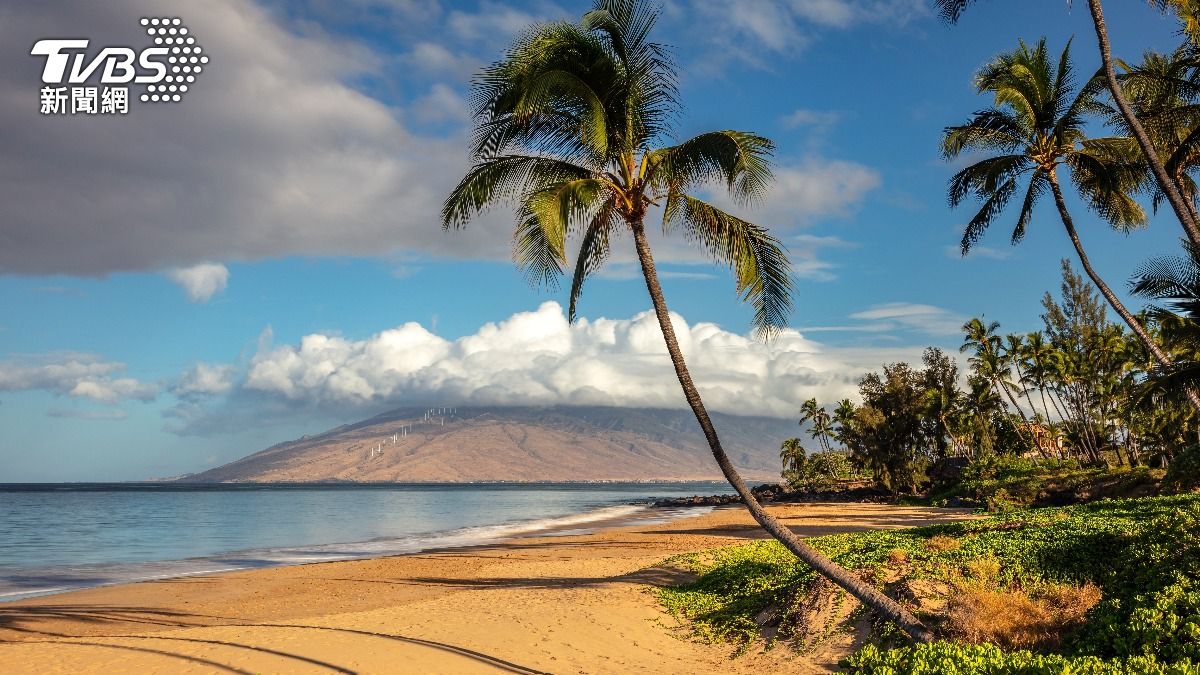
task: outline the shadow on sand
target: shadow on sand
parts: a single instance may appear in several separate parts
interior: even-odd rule
[[[2,637],[4,631],[12,631],[26,637],[20,642],[31,642],[106,648],[146,653],[183,660],[226,672],[252,674],[234,665],[173,651],[95,641],[101,639],[143,640],[201,644],[253,651],[324,668],[337,673],[351,673],[355,671],[334,663],[260,646],[212,639],[166,636],[160,634],[144,635],[120,633],[90,633],[78,636],[39,629],[36,624],[47,621],[70,621],[96,626],[111,624],[126,625],[144,625],[173,628],[192,628],[225,626],[261,629],[283,629],[330,632],[384,639],[441,651],[470,659],[506,672],[528,675],[543,675],[542,672],[484,653],[450,644],[395,634],[313,625],[270,623],[247,623],[235,617],[223,617],[135,607],[80,605],[41,605],[43,606],[0,607],[0,645],[16,641]]]

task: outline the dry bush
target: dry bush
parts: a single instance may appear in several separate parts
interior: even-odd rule
[[[960,543],[956,538],[944,535],[937,535],[925,541],[925,545],[927,549],[935,553],[956,550],[960,547]]]
[[[999,560],[991,556],[985,556],[967,561],[964,566],[966,574],[970,579],[986,585],[994,582],[999,575],[1001,566]]]
[[[908,553],[905,549],[899,548],[895,548],[888,552],[888,561],[894,565],[900,565],[906,563],[909,557]]]
[[[1006,648],[1046,649],[1058,645],[1064,634],[1082,623],[1086,614],[1101,599],[1101,591],[1094,585],[1074,586],[1062,584],[1042,584],[1028,592],[1020,588],[1006,589],[989,588],[979,582],[969,582],[960,586],[948,603],[945,629],[955,637],[971,643],[990,643]]]

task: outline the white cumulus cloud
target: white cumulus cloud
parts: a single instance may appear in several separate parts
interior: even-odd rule
[[[217,364],[197,363],[194,367],[181,375],[171,389],[172,394],[185,399],[209,397],[228,393],[235,385],[236,367],[226,364]]]
[[[305,336],[296,344],[262,347],[247,367],[240,392],[298,408],[375,410],[384,405],[422,404],[432,401],[495,405],[577,404],[679,408],[686,406],[654,316],[648,311],[627,319],[600,318],[569,324],[559,303],[547,302],[537,308],[479,328],[475,333],[450,341],[414,322],[358,340],[318,333]],[[886,361],[920,359],[920,348],[868,349],[831,349],[788,329],[768,344],[710,323],[689,324],[682,316],[671,317],[692,373],[710,409],[734,414],[791,417],[801,401],[814,396],[825,403],[856,395],[859,377]]]
[[[227,287],[229,276],[229,271],[223,264],[215,263],[202,263],[190,267],[173,269],[167,275],[185,290],[190,302],[206,302]]]
[[[124,399],[148,401],[156,397],[159,389],[157,385],[140,381],[134,378],[120,377],[119,373],[125,369],[125,364],[106,360],[94,354],[68,352],[33,355],[21,359],[0,362],[0,391],[19,391],[42,390],[65,396],[89,399],[105,403],[116,403]]]

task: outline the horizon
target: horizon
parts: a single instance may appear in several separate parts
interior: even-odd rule
[[[311,1],[223,0],[202,5],[127,0],[103,6],[75,1],[14,7],[0,29],[0,57],[13,66],[0,74],[0,163],[9,169],[0,228],[0,369],[1,481],[57,482],[198,473],[259,449],[419,400],[436,399],[455,406],[601,405],[679,410],[684,404],[624,238],[614,259],[581,296],[581,322],[566,323],[566,291],[531,290],[510,263],[511,216],[495,211],[458,234],[440,231],[440,203],[467,164],[467,92],[471,74],[498,57],[515,33],[534,21],[579,18],[589,2],[364,3],[368,10],[352,16]],[[713,412],[791,420],[809,396],[827,404],[856,393],[858,377],[891,361],[917,362],[927,345],[957,356],[962,322],[983,315],[1009,332],[1038,328],[1041,295],[1058,289],[1059,259],[1073,257],[1051,205],[1041,205],[1024,243],[1009,246],[1006,215],[965,259],[956,246],[969,210],[946,207],[945,184],[955,165],[941,160],[936,142],[943,129],[988,104],[970,85],[976,68],[1055,18],[1046,36],[1055,53],[1072,35],[1078,74],[1098,66],[1088,11],[1037,2],[980,3],[951,29],[922,0],[834,1],[818,5],[740,4],[723,39],[702,30],[710,10],[702,3],[667,1],[658,37],[675,47],[684,107],[677,136],[713,128],[749,129],[776,140],[776,182],[765,202],[750,214],[790,247],[796,289],[789,329],[768,344],[750,337],[750,308],[737,301],[731,274],[679,240],[654,239],[667,297],[701,390]],[[126,117],[45,117],[37,110],[43,60],[28,53],[40,38],[85,35],[97,44],[143,44],[142,16],[182,16],[213,59],[180,104],[134,107]],[[1148,257],[1176,252],[1179,232],[1168,209],[1128,236],[1114,232],[1071,197],[1085,242],[1103,276],[1128,301],[1125,282]],[[1177,45],[1174,20],[1142,7],[1108,7],[1115,54],[1129,59]]]

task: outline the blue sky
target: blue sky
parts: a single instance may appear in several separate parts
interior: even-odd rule
[[[535,20],[578,17],[587,4],[399,1],[150,3],[130,0],[99,9],[84,1],[9,8],[0,28],[0,164],[5,170],[0,249],[0,481],[136,479],[202,470],[283,440],[409,403],[602,403],[678,406],[682,403],[644,313],[649,304],[627,251],[584,291],[582,329],[561,321],[562,292],[530,289],[508,260],[509,221],[499,210],[455,235],[438,229],[439,202],[465,167],[466,95],[470,73],[498,56],[515,31]],[[1058,284],[1058,260],[1071,252],[1052,206],[1042,206],[1024,243],[1009,247],[1004,217],[968,259],[956,252],[960,226],[971,214],[946,207],[945,184],[953,169],[938,157],[940,131],[989,103],[971,90],[971,75],[989,56],[1045,35],[1055,50],[1075,35],[1074,57],[1080,74],[1099,66],[1086,6],[1039,0],[979,3],[954,27],[943,26],[921,0],[845,0],[718,3],[667,2],[657,38],[676,47],[684,105],[677,136],[723,127],[757,131],[777,141],[778,186],[753,216],[788,244],[796,270],[794,332],[773,346],[746,341],[750,310],[737,302],[729,275],[680,242],[658,242],[668,300],[690,331],[698,378],[718,410],[785,416],[810,394],[826,401],[852,393],[857,375],[886,361],[917,357],[925,344],[957,349],[961,321],[982,313],[1012,331],[1038,328],[1039,298]],[[183,104],[133,107],[125,118],[45,118],[36,109],[42,64],[25,47],[44,37],[85,35],[98,44],[140,44],[139,17],[181,16],[214,59]],[[1076,216],[1095,265],[1117,287],[1148,257],[1173,250],[1179,226],[1166,214],[1132,236],[1113,233],[1075,203]],[[1133,60],[1146,48],[1173,48],[1174,22],[1137,2],[1107,6],[1115,51]]]

